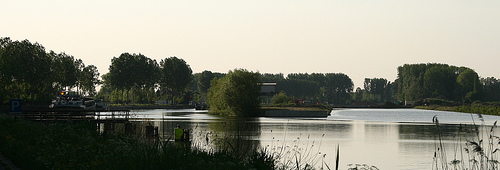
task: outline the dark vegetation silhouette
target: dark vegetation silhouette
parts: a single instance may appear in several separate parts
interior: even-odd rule
[[[112,58],[108,73],[101,76],[102,80],[97,69],[94,65],[85,65],[83,61],[65,53],[47,52],[41,44],[28,41],[13,41],[9,38],[0,38],[0,47],[0,102],[3,106],[8,103],[10,99],[22,99],[26,104],[41,105],[48,104],[53,97],[63,90],[74,90],[82,94],[102,99],[111,104],[154,104],[159,101],[163,104],[203,104],[207,102],[207,93],[213,79],[222,79],[227,73],[219,73],[206,70],[200,73],[193,73],[188,63],[182,59],[174,56],[163,59],[159,62],[141,54],[122,53],[117,57]],[[473,69],[434,63],[425,64],[406,64],[398,67],[398,78],[392,82],[384,78],[365,78],[363,86],[355,88],[351,79],[348,75],[341,73],[292,73],[287,75],[281,74],[258,73],[260,82],[276,82],[276,93],[282,92],[290,98],[308,103],[317,103],[340,106],[351,105],[370,105],[382,103],[401,104],[408,100],[417,105],[432,104],[444,104],[448,105],[469,104],[475,102],[500,102],[500,80],[493,77],[482,78]],[[100,84],[100,91],[95,90]]]

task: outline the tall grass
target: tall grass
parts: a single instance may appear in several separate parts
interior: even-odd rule
[[[326,161],[327,155],[321,152],[321,147],[324,134],[317,140],[312,140],[310,135],[301,134],[292,141],[287,141],[285,135],[281,141],[273,138],[273,144],[261,147],[259,141],[247,138],[255,134],[248,134],[242,129],[252,128],[240,122],[224,122],[211,128],[193,128],[193,143],[185,145],[158,139],[148,139],[135,133],[130,135],[109,132],[103,133],[97,131],[96,124],[91,122],[74,123],[58,123],[48,124],[19,120],[15,120],[8,116],[0,114],[0,152],[5,156],[11,159],[13,163],[24,169],[332,169]],[[339,169],[339,148],[337,151],[335,169]],[[249,130],[253,133],[256,130]],[[213,130],[214,128],[223,130]]]
[[[435,143],[435,151],[434,153],[432,169],[441,170],[446,170],[450,169],[457,170],[465,169],[472,170],[494,170],[499,169],[498,153],[500,142],[500,137],[495,135],[495,130],[497,126],[496,120],[490,128],[484,124],[484,120],[481,114],[477,114],[481,124],[477,125],[472,114],[471,113],[472,121],[472,125],[460,125],[456,133],[456,142],[453,151],[447,151],[443,143],[441,125],[436,116],[432,119],[437,131]],[[446,159],[448,158],[447,154],[453,154],[453,160],[449,161]]]
[[[315,169],[330,169],[336,167],[330,167],[325,160],[328,155],[321,152],[322,141],[325,134],[323,134],[319,140],[315,140],[311,139],[311,135],[300,134],[291,141],[287,141],[287,137],[286,128],[283,138],[272,135],[272,141],[270,145],[262,146],[258,140],[251,139],[251,136],[257,134],[246,134],[249,128],[244,121],[231,121],[218,122],[211,124],[209,128],[198,128],[197,126],[193,128],[193,134],[195,143],[191,144],[193,148],[199,148],[208,152],[224,152],[243,160],[248,159],[254,150],[259,150],[260,156],[257,160],[262,160],[261,162],[266,163],[268,167],[272,166],[275,169],[300,169],[304,170]],[[337,152],[336,169],[338,169],[338,154]],[[255,129],[249,131],[254,133]],[[269,159],[274,161],[266,160]]]
[[[158,140],[151,142],[133,136],[111,133],[100,133],[96,131],[96,125],[92,122],[75,124],[67,123],[45,124],[12,119],[11,117],[0,114],[0,152],[18,166],[23,169],[274,169],[273,158],[262,151],[254,151],[248,159],[241,160],[226,152],[207,152],[193,148],[176,145],[171,142]]]
[[[273,136],[273,140],[270,145],[264,146],[269,150],[271,155],[276,158],[277,164],[277,169],[331,169],[330,165],[325,160],[328,155],[321,152],[321,147],[324,135],[326,134],[322,134],[320,140],[312,140],[310,135],[306,135],[301,133],[292,141],[287,141],[286,132],[285,128],[285,134],[281,140]],[[336,165],[335,169],[338,169],[339,163],[339,150],[337,145],[337,155],[331,155],[336,157]]]

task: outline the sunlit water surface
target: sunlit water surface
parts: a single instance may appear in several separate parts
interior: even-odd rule
[[[327,166],[334,170],[337,150],[338,145],[340,149],[339,169],[348,169],[350,164],[366,164],[370,166],[375,166],[380,169],[432,169],[434,154],[438,140],[437,129],[432,118],[436,116],[440,124],[441,137],[447,151],[447,161],[454,160],[454,148],[465,142],[464,139],[459,139],[457,135],[460,124],[477,125],[484,125],[480,130],[488,132],[494,121],[499,121],[500,117],[483,115],[482,118],[475,114],[409,109],[345,109],[332,111],[330,116],[326,118],[259,118],[238,120],[209,115],[204,111],[198,111],[190,109],[182,109],[180,110],[136,110],[131,112],[133,120],[147,122],[159,127],[160,136],[166,139],[173,138],[173,129],[178,126],[191,130],[192,145],[211,148],[221,143],[221,139],[236,138],[227,133],[237,134],[239,140],[229,141],[225,139],[222,143],[228,142],[238,146],[240,140],[245,140],[251,149],[264,148],[270,152],[283,154],[283,161],[294,161],[289,155],[298,155],[304,162],[313,164],[318,168]]]

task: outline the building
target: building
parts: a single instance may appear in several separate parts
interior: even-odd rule
[[[276,87],[277,83],[273,82],[270,82],[266,83],[259,83],[260,87],[261,85],[261,89],[260,96],[261,102],[266,104],[271,103],[271,99],[276,93]]]

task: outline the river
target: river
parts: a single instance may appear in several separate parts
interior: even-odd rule
[[[246,119],[226,118],[210,115],[203,111],[187,109],[179,110],[136,110],[131,112],[133,120],[144,123],[149,123],[158,127],[160,136],[166,139],[173,139],[173,129],[178,126],[191,130],[192,145],[209,150],[216,148],[235,149],[241,151],[259,149],[265,149],[270,153],[281,154],[281,163],[293,163],[297,160],[302,163],[309,163],[319,168],[328,166],[334,170],[337,147],[339,148],[339,169],[347,169],[357,164],[377,167],[379,169],[433,169],[436,165],[441,166],[434,161],[434,155],[441,141],[445,152],[439,152],[437,158],[444,158],[448,163],[455,159],[467,160],[460,155],[468,156],[459,148],[466,148],[466,140],[477,140],[478,134],[461,132],[459,128],[473,130],[474,125],[479,125],[480,135],[485,141],[494,122],[500,119],[498,116],[494,116],[449,112],[412,109],[349,109],[333,110],[328,118],[256,118]],[[439,120],[439,126],[433,123],[434,116]],[[447,156],[439,156],[439,153],[445,153]],[[500,136],[495,130],[493,135]],[[492,147],[497,148],[498,144]]]

